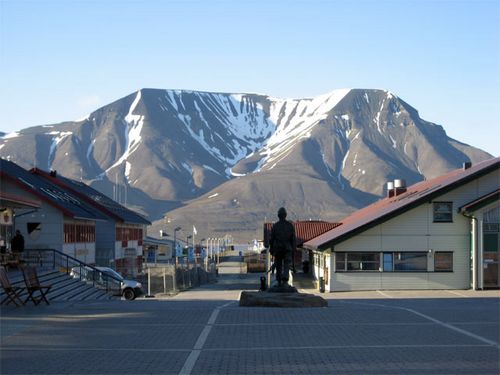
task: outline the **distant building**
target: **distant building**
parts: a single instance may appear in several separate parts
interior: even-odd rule
[[[24,169],[12,162],[0,158],[0,190],[2,197],[15,197],[16,203],[23,203],[24,207],[15,207],[12,219],[12,230],[20,230],[25,240],[25,248],[54,249],[74,257],[86,263],[94,264],[96,247],[96,223],[103,223],[108,219],[83,200],[79,199],[65,190]],[[11,205],[14,200],[10,198]]]
[[[144,260],[148,263],[155,263],[170,262],[175,255],[173,250],[174,246],[174,241],[169,239],[159,239],[148,236],[144,240]]]
[[[342,220],[340,225],[327,232],[304,243],[304,247],[313,251],[315,274],[324,278],[326,290],[337,291],[399,289],[469,289],[498,288],[500,284],[499,254],[500,196],[500,158],[495,158],[473,165],[465,163],[463,167],[442,176],[407,187],[401,179],[388,183],[387,197],[354,213]]]
[[[8,193],[0,189],[0,252],[4,253],[10,250],[10,244],[15,232],[14,223],[13,219],[14,215],[40,208],[42,202],[29,199]]]
[[[304,243],[340,225],[339,223],[328,222],[316,220],[311,220],[307,221],[291,221],[295,229],[297,249],[293,256],[293,260],[295,268],[298,269],[302,266],[303,262],[312,262],[312,251],[303,248]],[[264,223],[264,247],[269,248],[269,241],[272,227],[274,223]]]
[[[58,175],[55,171],[47,172],[34,168],[31,173],[64,190],[90,206],[95,210],[107,218],[96,227],[96,264],[103,266],[112,266],[123,273],[129,275],[134,275],[140,270],[143,254],[143,244],[147,226],[151,224],[148,220],[131,210],[123,206],[100,192],[81,182]]]

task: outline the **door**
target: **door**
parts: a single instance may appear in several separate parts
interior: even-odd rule
[[[500,288],[500,269],[499,265],[500,257],[500,233],[499,226],[500,207],[498,206],[485,212],[483,218],[484,218],[483,225],[483,288]]]
[[[499,233],[486,233],[486,231],[483,235],[483,245],[484,243],[483,252],[483,288],[500,288],[499,245],[498,246],[499,239]]]

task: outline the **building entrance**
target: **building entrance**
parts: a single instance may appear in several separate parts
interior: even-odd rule
[[[498,206],[484,213],[483,228],[483,288],[500,288],[500,269],[499,265],[500,261],[500,235],[499,224],[500,220],[499,216],[500,206]]]

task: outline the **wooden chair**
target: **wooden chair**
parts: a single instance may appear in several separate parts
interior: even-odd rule
[[[28,296],[24,302],[25,303],[31,300],[37,306],[42,300],[46,302],[47,305],[49,305],[49,301],[46,297],[47,293],[51,290],[52,285],[41,285],[39,281],[37,273],[35,268],[31,266],[22,267],[23,276],[28,294]],[[39,292],[38,296],[33,295],[37,292]]]
[[[5,267],[0,267],[0,283],[2,288],[5,292],[6,296],[0,303],[0,304],[4,304],[5,301],[7,306],[11,302],[18,306],[26,304],[21,300],[20,295],[25,289],[24,287],[12,286],[11,284]]]

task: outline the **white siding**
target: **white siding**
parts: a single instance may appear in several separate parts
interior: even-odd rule
[[[498,170],[446,193],[397,216],[335,246],[334,252],[428,252],[428,272],[331,272],[331,290],[337,291],[390,289],[468,289],[470,285],[470,220],[458,213],[458,208],[497,189],[500,184],[500,175]],[[433,201],[446,201],[453,202],[453,223],[433,223]],[[453,272],[434,272],[434,255],[436,251],[453,251]]]

